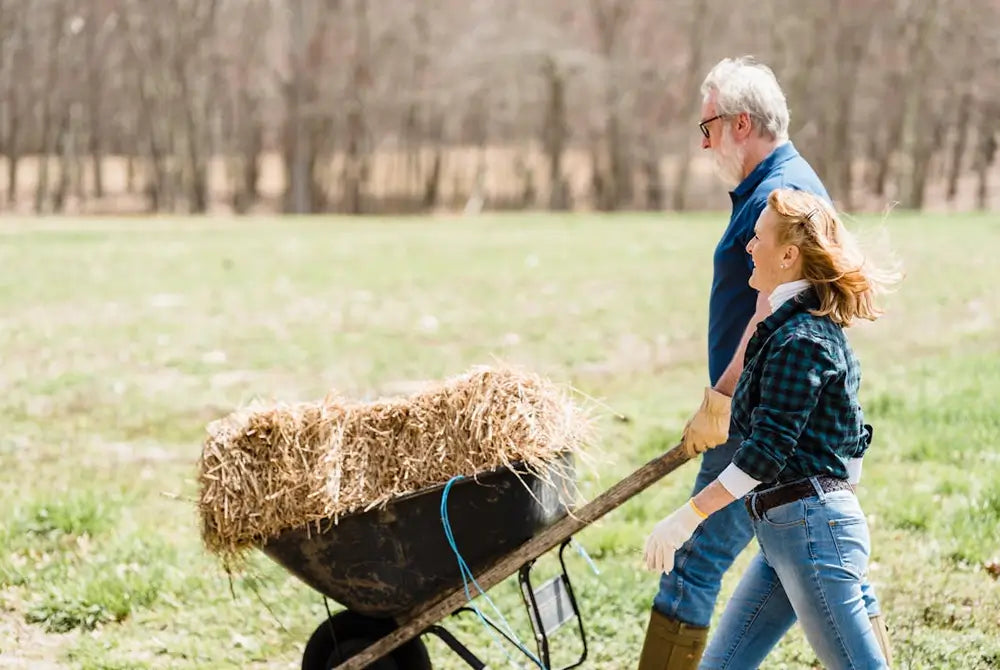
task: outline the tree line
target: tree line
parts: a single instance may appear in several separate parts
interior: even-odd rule
[[[767,0],[727,5],[694,0],[162,0],[0,0],[0,204],[9,210],[50,212],[134,209],[155,212],[257,211],[375,213],[494,208],[685,210],[718,203],[718,184],[710,183],[696,125],[700,106],[699,83],[719,58],[751,53],[774,68],[790,100],[792,140],[817,169],[840,206],[855,210],[894,201],[914,210],[937,203],[988,210],[1000,185],[996,171],[1000,108],[1000,4],[995,0]]]

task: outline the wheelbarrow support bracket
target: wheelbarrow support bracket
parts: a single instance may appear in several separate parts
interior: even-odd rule
[[[546,669],[552,668],[548,635],[575,618],[577,625],[582,647],[581,655],[575,663],[565,666],[560,670],[569,670],[583,664],[588,654],[586,636],[583,623],[564,559],[564,550],[572,542],[572,538],[568,538],[562,542],[558,554],[562,573],[545,582],[537,589],[533,588],[530,579],[530,571],[536,560],[530,561],[520,568],[518,575],[521,591],[534,633],[540,659]]]
[[[427,629],[427,633],[433,634],[443,641],[444,643],[474,670],[486,670],[487,665],[484,663],[449,631],[440,625],[436,624]]]

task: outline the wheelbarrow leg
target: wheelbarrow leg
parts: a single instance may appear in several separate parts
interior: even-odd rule
[[[582,649],[581,653],[577,661],[570,665],[563,666],[560,670],[570,670],[584,664],[588,654],[587,640],[582,617],[578,607],[564,559],[564,552],[573,539],[568,537],[560,546],[558,555],[562,573],[547,581],[536,589],[532,585],[530,574],[535,560],[528,561],[518,572],[518,576],[522,597],[529,616],[542,664],[546,668],[552,668],[549,643],[549,635],[575,618]]]
[[[440,639],[454,652],[472,668],[475,670],[484,670],[488,666],[477,657],[449,631],[440,625],[434,624],[425,632],[434,634]]]

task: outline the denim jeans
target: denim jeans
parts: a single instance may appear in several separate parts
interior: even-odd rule
[[[751,519],[760,549],[726,606],[717,631],[710,641],[699,667],[706,670],[757,668],[780,639],[798,619],[807,639],[824,667],[831,670],[887,668],[869,619],[862,588],[866,581],[870,547],[867,523],[855,495],[848,489],[825,494],[815,483],[817,495],[775,507]]]
[[[754,531],[743,501],[739,500],[716,512],[700,525],[691,538],[675,555],[675,566],[672,572],[661,576],[659,590],[653,601],[654,608],[663,615],[690,625],[705,627],[709,626],[724,574],[753,536]],[[713,481],[731,462],[740,442],[738,438],[731,438],[726,442],[702,454],[700,469],[695,482],[692,495],[696,494]],[[863,590],[865,602],[870,617],[879,614],[879,606],[873,590],[865,579]]]

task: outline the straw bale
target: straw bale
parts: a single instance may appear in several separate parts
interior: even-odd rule
[[[586,410],[571,400],[567,390],[531,372],[508,366],[478,367],[409,396],[362,403],[334,395],[321,402],[247,407],[210,424],[199,463],[199,505],[203,541],[209,550],[229,560],[281,531],[379,506],[399,496],[442,484],[455,475],[471,476],[518,462],[532,472],[543,473],[564,451],[580,454],[590,437],[590,421]]]

